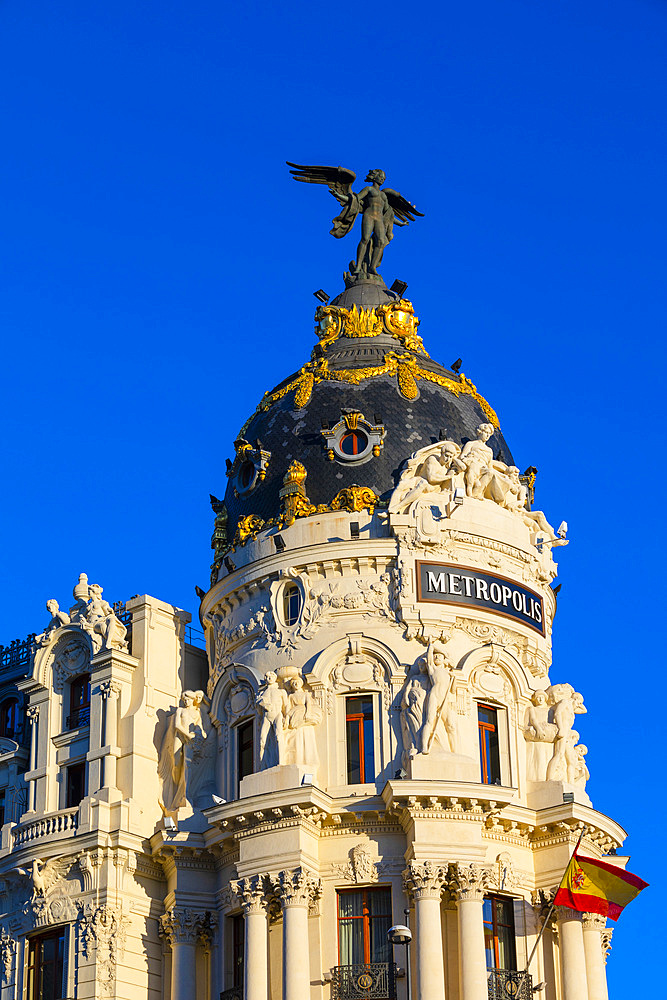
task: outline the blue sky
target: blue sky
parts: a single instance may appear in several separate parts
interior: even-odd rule
[[[658,769],[664,757],[665,726],[652,709],[661,694],[659,635],[665,596],[660,520],[665,492],[662,422],[665,348],[667,4],[662,0],[472,0],[341,8],[309,3],[223,5],[198,0],[99,3],[0,2],[1,135],[0,190],[3,467],[1,642],[45,626],[44,600],[67,602],[79,571],[100,582],[111,601],[146,591],[195,612],[194,584],[207,587],[212,522],[207,493],[222,494],[234,436],[265,390],[305,361],[312,345],[313,289],[336,293],[355,245],[327,235],[335,205],[325,189],[294,185],[283,162],[341,163],[361,173],[376,165],[426,216],[400,232],[385,256],[384,275],[407,280],[427,348],[445,364],[461,355],[464,370],[494,406],[518,464],[539,468],[537,501],[554,523],[569,522],[571,544],[558,552],[562,575],[551,679],[570,681],[584,693],[589,713],[579,722],[592,776],[589,787],[594,803],[629,829],[630,868],[653,884],[620,919],[608,968],[611,998],[638,983],[647,995],[664,983],[659,935],[666,880],[654,837],[665,817]]]

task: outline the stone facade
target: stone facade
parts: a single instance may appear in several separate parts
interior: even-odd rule
[[[495,427],[482,422],[468,441],[439,440],[410,452],[389,496],[351,485],[329,505],[309,505],[298,461],[285,468],[282,520],[240,519],[233,550],[225,538],[224,504],[217,503],[213,584],[200,603],[207,652],[188,641],[188,614],[150,596],[134,597],[117,613],[82,574],[68,614],[49,601],[50,622],[11,681],[31,738],[0,746],[0,787],[16,787],[2,830],[0,855],[3,1000],[32,999],[35,955],[56,939],[60,997],[177,1000],[242,996],[252,1000],[328,1000],[335,997],[390,996],[407,997],[406,950],[385,944],[388,925],[409,923],[412,994],[420,1000],[484,1000],[514,976],[522,997],[543,982],[543,1000],[606,1000],[605,964],[610,935],[603,920],[559,909],[550,918],[525,982],[517,981],[547,914],[548,904],[580,833],[583,852],[622,864],[623,829],[594,808],[586,791],[586,750],[575,727],[586,710],[583,698],[550,654],[555,605],[553,548],[566,543],[566,524],[554,531],[541,512],[532,510],[519,470],[497,459],[488,444]],[[231,474],[242,484],[245,461],[258,481],[279,455],[239,441]],[[345,462],[344,430],[364,426],[348,415],[323,433],[329,461]],[[367,461],[391,444],[392,427],[377,416]]]

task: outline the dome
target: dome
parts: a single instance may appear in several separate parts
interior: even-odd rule
[[[416,331],[419,322],[409,301],[397,297],[383,286],[368,282],[368,288],[345,289],[331,304],[318,307],[315,315],[318,340],[309,362],[268,392],[240,431],[234,461],[228,461],[228,484],[224,501],[227,513],[227,536],[231,542],[240,520],[253,515],[265,523],[280,514],[287,470],[295,461],[303,466],[300,491],[314,506],[329,506],[343,489],[362,486],[385,501],[395,486],[401,466],[411,453],[442,438],[452,440],[461,446],[475,435],[481,422],[494,425],[489,443],[496,458],[512,466],[513,459],[501,432],[496,414],[467,377],[442,366],[428,355]]]

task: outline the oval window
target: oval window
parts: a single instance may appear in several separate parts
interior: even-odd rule
[[[239,478],[240,484],[243,489],[247,489],[253,481],[255,474],[255,465],[251,462],[247,461],[242,464],[239,474]]]
[[[301,607],[301,594],[299,588],[294,584],[287,584],[283,591],[283,614],[286,625],[290,626],[296,624],[299,618]]]
[[[368,445],[368,437],[362,432],[358,430],[353,430],[343,435],[339,443],[340,451],[345,455],[351,457],[361,455],[366,449]]]

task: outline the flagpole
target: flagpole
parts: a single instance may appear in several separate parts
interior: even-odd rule
[[[553,911],[555,907],[555,902],[556,894],[554,894],[554,898],[551,902],[543,923],[527,961],[525,969],[519,974],[519,978],[517,984],[517,990],[516,997],[520,1000],[521,990],[527,976],[530,965],[533,959]],[[584,834],[585,827],[580,833],[579,837],[570,857],[564,873],[558,888],[560,888],[571,863],[578,849]]]

